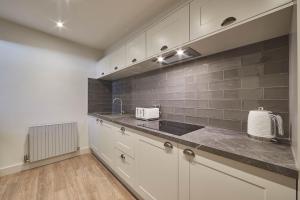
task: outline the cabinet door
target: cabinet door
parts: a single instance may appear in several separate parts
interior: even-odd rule
[[[195,0],[190,3],[190,39],[192,40],[216,31],[233,24],[270,10],[286,3],[290,2],[291,0],[234,0]]]
[[[217,200],[221,199],[240,200],[292,200],[296,200],[296,191],[286,186],[276,183],[228,166],[208,159],[197,155],[193,158],[185,156],[181,150],[179,163],[180,167],[179,174],[181,187],[180,192],[180,200]],[[187,181],[186,177],[190,177]]]
[[[125,46],[123,46],[118,49],[117,49],[111,53],[110,62],[110,70],[113,72],[117,71],[121,69],[125,68],[126,65],[125,62],[126,51]]]
[[[110,70],[110,65],[109,67],[110,60],[110,56],[106,56],[103,58],[97,63],[96,68],[96,75],[97,73],[96,77],[99,78],[100,78],[109,74],[112,73],[112,70]]]
[[[99,123],[100,130],[99,131],[99,145],[98,147],[99,155],[112,169],[113,167],[114,153],[115,135],[114,129],[109,125],[102,121],[102,123]]]
[[[97,148],[96,139],[98,127],[97,122],[98,119],[94,117],[88,117],[88,128],[89,144],[90,147],[96,154],[98,150]]]
[[[138,138],[138,143],[136,151],[137,173],[137,189],[140,195],[146,200],[178,200],[178,150],[173,144],[173,148],[165,147],[164,143],[143,137]]]
[[[147,38],[147,57],[149,57],[159,53],[162,51],[170,49],[183,44],[189,41],[189,9],[188,4],[178,10],[172,14],[159,23],[155,25],[146,32]]]
[[[145,59],[146,55],[146,37],[145,33],[143,33],[127,43],[126,48],[126,54],[127,54],[126,58],[126,62],[128,66],[132,65]]]

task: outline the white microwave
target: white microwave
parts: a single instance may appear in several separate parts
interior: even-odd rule
[[[135,117],[138,119],[145,120],[154,120],[159,119],[159,113],[160,115],[159,108],[148,108],[136,107]]]

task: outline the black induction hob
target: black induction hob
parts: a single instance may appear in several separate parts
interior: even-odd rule
[[[137,125],[143,127],[160,131],[175,135],[180,136],[181,136],[190,132],[192,132],[199,129],[204,128],[204,126],[195,125],[177,122],[162,120],[158,121],[147,122],[143,123]]]

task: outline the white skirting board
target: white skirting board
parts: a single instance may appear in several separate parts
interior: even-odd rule
[[[31,163],[20,163],[10,166],[4,168],[0,168],[0,177],[3,176],[15,173],[26,170],[42,166],[50,164],[67,159],[81,155],[86,154],[91,152],[89,147],[83,147],[79,149],[81,150],[75,152],[59,156],[43,160]]]

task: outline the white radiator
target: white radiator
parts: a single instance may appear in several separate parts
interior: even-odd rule
[[[73,152],[78,150],[78,131],[76,121],[71,123],[56,124],[50,125],[35,126],[29,128],[29,136],[28,140],[29,154],[26,160],[32,162],[36,161],[41,160],[48,158]]]

